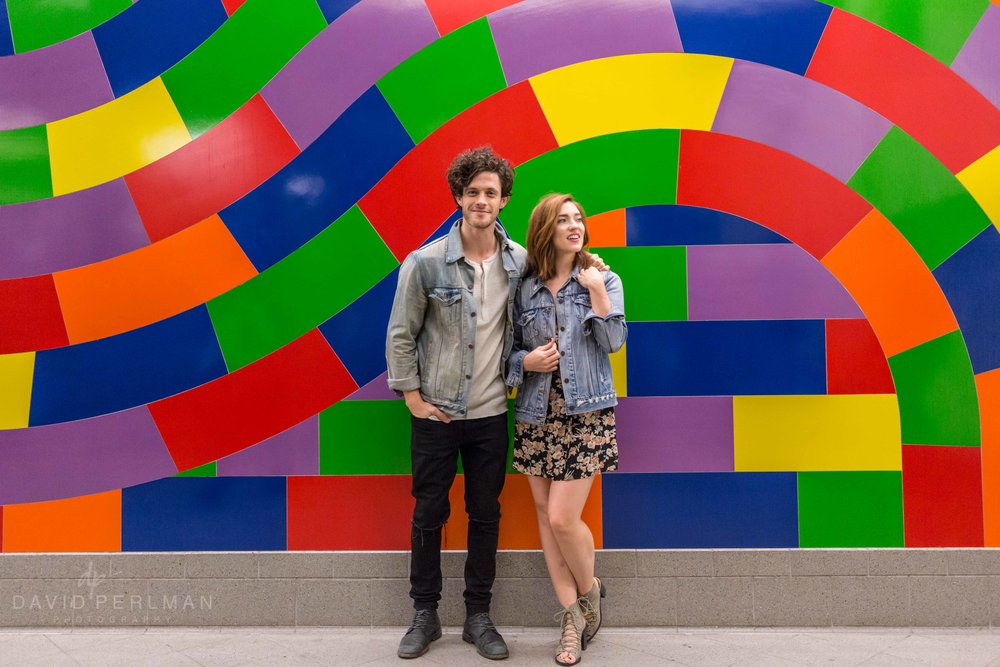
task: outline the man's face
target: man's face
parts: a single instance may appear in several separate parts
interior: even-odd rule
[[[463,218],[466,223],[475,228],[480,229],[491,227],[495,222],[500,211],[506,204],[509,198],[501,196],[501,182],[498,174],[494,172],[479,172],[465,188],[461,197],[456,197],[456,203],[462,211]]]

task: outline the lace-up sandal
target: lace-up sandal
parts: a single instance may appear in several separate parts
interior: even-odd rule
[[[585,635],[588,642],[592,641],[600,628],[602,623],[602,604],[603,600],[606,596],[606,590],[605,586],[601,580],[595,577],[594,582],[595,582],[590,591],[580,596],[578,602],[584,613],[586,621],[586,626]]]
[[[554,618],[560,623],[561,635],[555,658],[557,664],[566,666],[579,664],[582,660],[581,651],[586,649],[587,640],[584,631],[586,624],[583,612],[577,601],[572,605],[557,612]]]

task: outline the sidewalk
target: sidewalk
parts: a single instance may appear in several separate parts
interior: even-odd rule
[[[406,662],[395,657],[396,645],[405,628],[317,628],[313,629],[223,628],[4,629],[0,631],[0,665],[46,665],[199,665],[224,666],[247,665],[359,665],[409,667],[435,667],[439,665],[551,665],[557,629],[508,628],[501,628],[511,648],[511,659],[496,663],[478,657],[471,646],[461,640],[460,628],[447,628],[442,639],[434,643],[428,655]],[[779,667],[786,665],[952,665],[1000,666],[1000,629],[770,629],[766,630],[605,628],[584,654],[581,664],[596,666],[695,665],[756,665]]]

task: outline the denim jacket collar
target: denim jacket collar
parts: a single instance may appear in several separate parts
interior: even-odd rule
[[[536,275],[531,278],[531,289],[530,296],[533,300],[541,289],[545,288],[545,283],[541,280],[539,276]],[[574,264],[570,277],[569,282],[576,279],[580,270],[578,265]]]
[[[459,218],[452,226],[448,234],[446,244],[446,255],[445,259],[448,264],[453,264],[464,257],[464,249],[461,238],[461,228],[462,218]],[[497,236],[499,249],[506,251],[510,251],[510,247],[511,241],[508,234],[499,221],[495,222],[495,232]]]

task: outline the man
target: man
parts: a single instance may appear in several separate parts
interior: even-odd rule
[[[461,153],[448,169],[447,178],[451,194],[462,215],[446,236],[411,253],[401,266],[387,333],[386,354],[390,387],[403,395],[411,415],[412,493],[416,501],[411,529],[411,593],[416,613],[411,626],[400,642],[398,656],[411,659],[427,653],[430,643],[442,635],[437,609],[442,587],[440,560],[442,528],[451,513],[448,499],[460,452],[465,476],[465,503],[469,519],[464,598],[467,607],[462,639],[475,645],[480,656],[496,660],[508,658],[508,647],[490,619],[491,590],[495,577],[500,508],[499,497],[505,481],[508,435],[503,368],[512,346],[511,310],[526,258],[525,248],[511,241],[496,219],[509,199],[513,184],[513,172],[508,162],[486,146]]]

